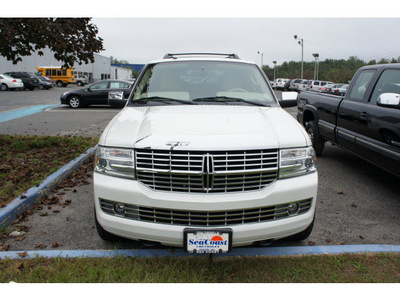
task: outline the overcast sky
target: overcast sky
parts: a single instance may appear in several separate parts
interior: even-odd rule
[[[137,64],[146,63],[151,60],[161,58],[165,53],[194,52],[210,52],[237,53],[241,58],[254,61],[260,64],[262,57],[258,52],[263,53],[263,64],[272,66],[272,61],[276,60],[278,65],[285,61],[301,61],[301,47],[294,38],[295,34],[304,41],[304,61],[314,61],[312,53],[319,53],[320,60],[331,59],[347,59],[351,56],[356,56],[368,62],[373,59],[400,57],[400,18],[260,18],[127,18],[123,17],[115,18],[102,18],[96,17],[91,21],[99,27],[99,36],[103,38],[105,51],[100,54]]]
[[[351,55],[366,60],[400,57],[400,0],[381,0],[377,1],[351,0],[320,1],[316,0],[285,0],[277,1],[255,0],[129,0],[96,1],[69,0],[61,6],[54,4],[54,0],[41,0],[39,5],[38,1],[20,0],[24,5],[8,5],[1,8],[0,17],[93,17],[92,21],[99,27],[99,36],[103,38],[105,51],[99,54],[110,56],[136,64],[145,64],[151,60],[163,57],[165,53],[184,52],[217,52],[236,53],[242,58],[261,64],[261,56],[257,52],[263,53],[263,64],[273,66],[272,61],[276,60],[278,65],[285,61],[301,61],[301,47],[294,38],[295,34],[304,39],[304,61],[314,61],[312,53],[319,53],[320,60],[331,59],[348,59]]]

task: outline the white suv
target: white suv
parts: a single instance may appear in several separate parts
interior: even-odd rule
[[[323,87],[329,84],[333,84],[333,82],[326,81],[314,80],[310,80],[307,85],[306,90],[311,91],[316,91],[321,92]]]
[[[283,90],[286,82],[290,80],[291,79],[285,79],[280,78],[276,79],[273,86],[275,89],[279,89]]]
[[[101,238],[112,241],[119,237],[185,248],[189,252],[216,253],[229,251],[231,247],[244,246],[289,237],[294,240],[306,239],[313,228],[317,191],[317,177],[314,152],[310,138],[300,124],[279,105],[288,102],[278,102],[267,82],[267,78],[256,64],[239,59],[235,54],[202,55],[198,54],[167,54],[163,59],[154,61],[145,66],[136,82],[126,106],[107,126],[100,139],[95,158],[94,186],[96,225]],[[290,98],[295,92],[283,93],[283,98]],[[291,103],[296,105],[296,97]]]
[[[87,77],[87,76],[80,74],[75,74],[75,83],[79,86],[83,86],[89,83],[89,81]]]

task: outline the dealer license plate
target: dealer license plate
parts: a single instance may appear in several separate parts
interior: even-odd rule
[[[184,239],[185,251],[192,253],[225,253],[230,251],[232,246],[232,229],[217,229],[213,230],[193,229],[184,229]]]

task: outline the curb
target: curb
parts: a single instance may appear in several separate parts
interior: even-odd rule
[[[67,164],[62,167],[57,171],[48,177],[37,187],[32,187],[24,194],[25,198],[21,199],[22,195],[16,198],[10,203],[6,207],[0,208],[0,228],[5,228],[22,213],[34,204],[37,200],[51,192],[59,182],[66,178],[75,170],[79,167],[92,155],[94,155],[95,150],[97,145],[88,150],[77,158],[71,161]]]
[[[46,258],[103,258],[126,257],[140,257],[144,258],[159,257],[182,257],[207,256],[207,254],[192,254],[186,253],[183,249],[149,249],[127,250],[52,250],[30,251],[6,251],[0,252],[0,260],[5,259],[29,259],[41,257]],[[312,255],[356,253],[360,254],[371,253],[400,253],[400,245],[390,245],[384,244],[370,245],[348,245],[326,246],[306,246],[284,247],[248,248],[234,248],[231,252],[224,254],[213,254],[217,257],[255,256],[281,256]]]

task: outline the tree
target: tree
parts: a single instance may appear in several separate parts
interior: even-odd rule
[[[16,64],[21,61],[23,56],[28,56],[37,51],[38,55],[43,55],[41,49],[48,48],[54,52],[54,58],[62,62],[64,67],[71,67],[76,63],[80,64],[85,63],[94,62],[94,53],[104,50],[102,38],[97,37],[98,29],[96,25],[90,23],[91,18],[0,18],[0,55],[6,58]]]

